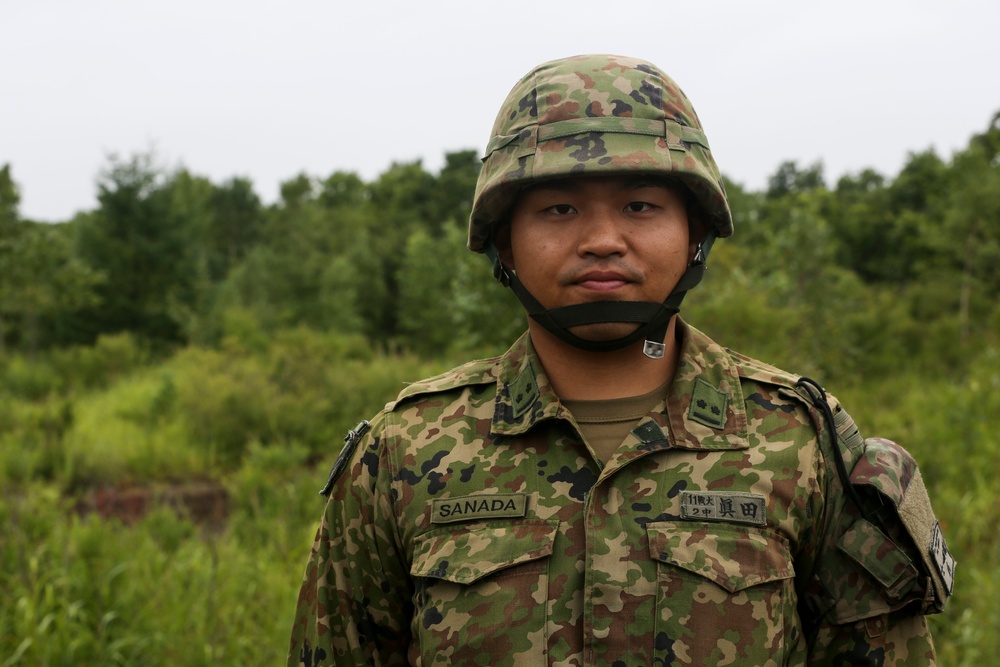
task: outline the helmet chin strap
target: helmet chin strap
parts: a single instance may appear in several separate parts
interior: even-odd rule
[[[495,278],[502,284],[509,287],[525,308],[528,315],[546,330],[561,340],[575,347],[588,351],[603,352],[624,349],[640,340],[644,341],[643,354],[652,359],[663,359],[665,351],[664,341],[671,318],[679,312],[681,302],[688,291],[699,283],[704,276],[706,257],[716,237],[710,232],[699,245],[694,258],[664,302],[626,301],[598,301],[571,305],[549,310],[544,308],[528,291],[518,279],[515,272],[504,265],[495,246],[490,241],[483,250],[492,261]],[[639,328],[627,335],[616,339],[595,341],[582,338],[568,330],[573,327],[591,324],[615,322],[640,323]]]

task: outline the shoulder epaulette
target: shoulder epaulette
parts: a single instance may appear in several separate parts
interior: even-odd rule
[[[390,410],[405,400],[418,396],[449,391],[458,388],[473,385],[494,383],[497,378],[497,367],[499,358],[490,358],[471,361],[435,376],[411,383],[400,392],[394,401],[387,406]]]
[[[801,376],[783,370],[759,360],[752,358],[726,348],[726,351],[734,361],[740,376],[754,381],[771,384],[794,389]]]

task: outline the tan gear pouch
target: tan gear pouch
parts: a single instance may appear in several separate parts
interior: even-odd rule
[[[945,542],[941,528],[933,512],[928,494],[918,469],[902,501],[898,507],[900,519],[920,551],[934,586],[934,595],[927,600],[925,613],[937,613],[943,610],[946,600],[953,593],[956,562]]]
[[[891,441],[879,438],[869,438],[864,441],[863,453],[850,473],[851,482],[858,487],[868,487],[875,492],[866,494],[866,498],[877,498],[882,504],[866,508],[876,514],[889,536],[867,521],[859,520],[848,533],[858,531],[869,534],[868,547],[863,547],[864,541],[855,540],[854,549],[841,549],[884,584],[895,582],[891,572],[883,572],[880,578],[862,561],[872,561],[873,555],[869,550],[876,538],[875,533],[881,536],[893,549],[883,548],[883,553],[891,560],[889,553],[900,549],[913,550],[905,544],[909,540],[916,552],[908,556],[919,563],[921,575],[924,579],[921,610],[924,614],[941,612],[953,589],[956,564],[946,545],[939,523],[934,514],[922,476],[914,460],[902,447]],[[887,598],[892,602],[894,586],[886,588]],[[893,568],[896,574],[901,574],[902,564],[897,562]],[[877,560],[884,561],[880,555]]]

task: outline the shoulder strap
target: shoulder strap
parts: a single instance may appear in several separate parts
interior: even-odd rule
[[[389,409],[395,409],[396,405],[406,400],[416,396],[447,391],[461,387],[478,384],[487,384],[496,382],[499,357],[472,361],[441,374],[407,385],[389,405]]]
[[[831,441],[831,446],[837,471],[846,493],[859,512],[862,518],[873,523],[850,478],[839,441],[835,422],[835,418],[827,400],[826,392],[818,383],[810,378],[803,376],[797,382],[795,386],[807,394],[813,405],[823,413]]]

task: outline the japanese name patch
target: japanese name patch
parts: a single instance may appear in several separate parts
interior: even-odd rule
[[[705,520],[760,525],[765,525],[766,502],[764,496],[759,494],[732,492],[700,491],[691,491],[682,493],[681,506],[681,516],[685,519]]]

